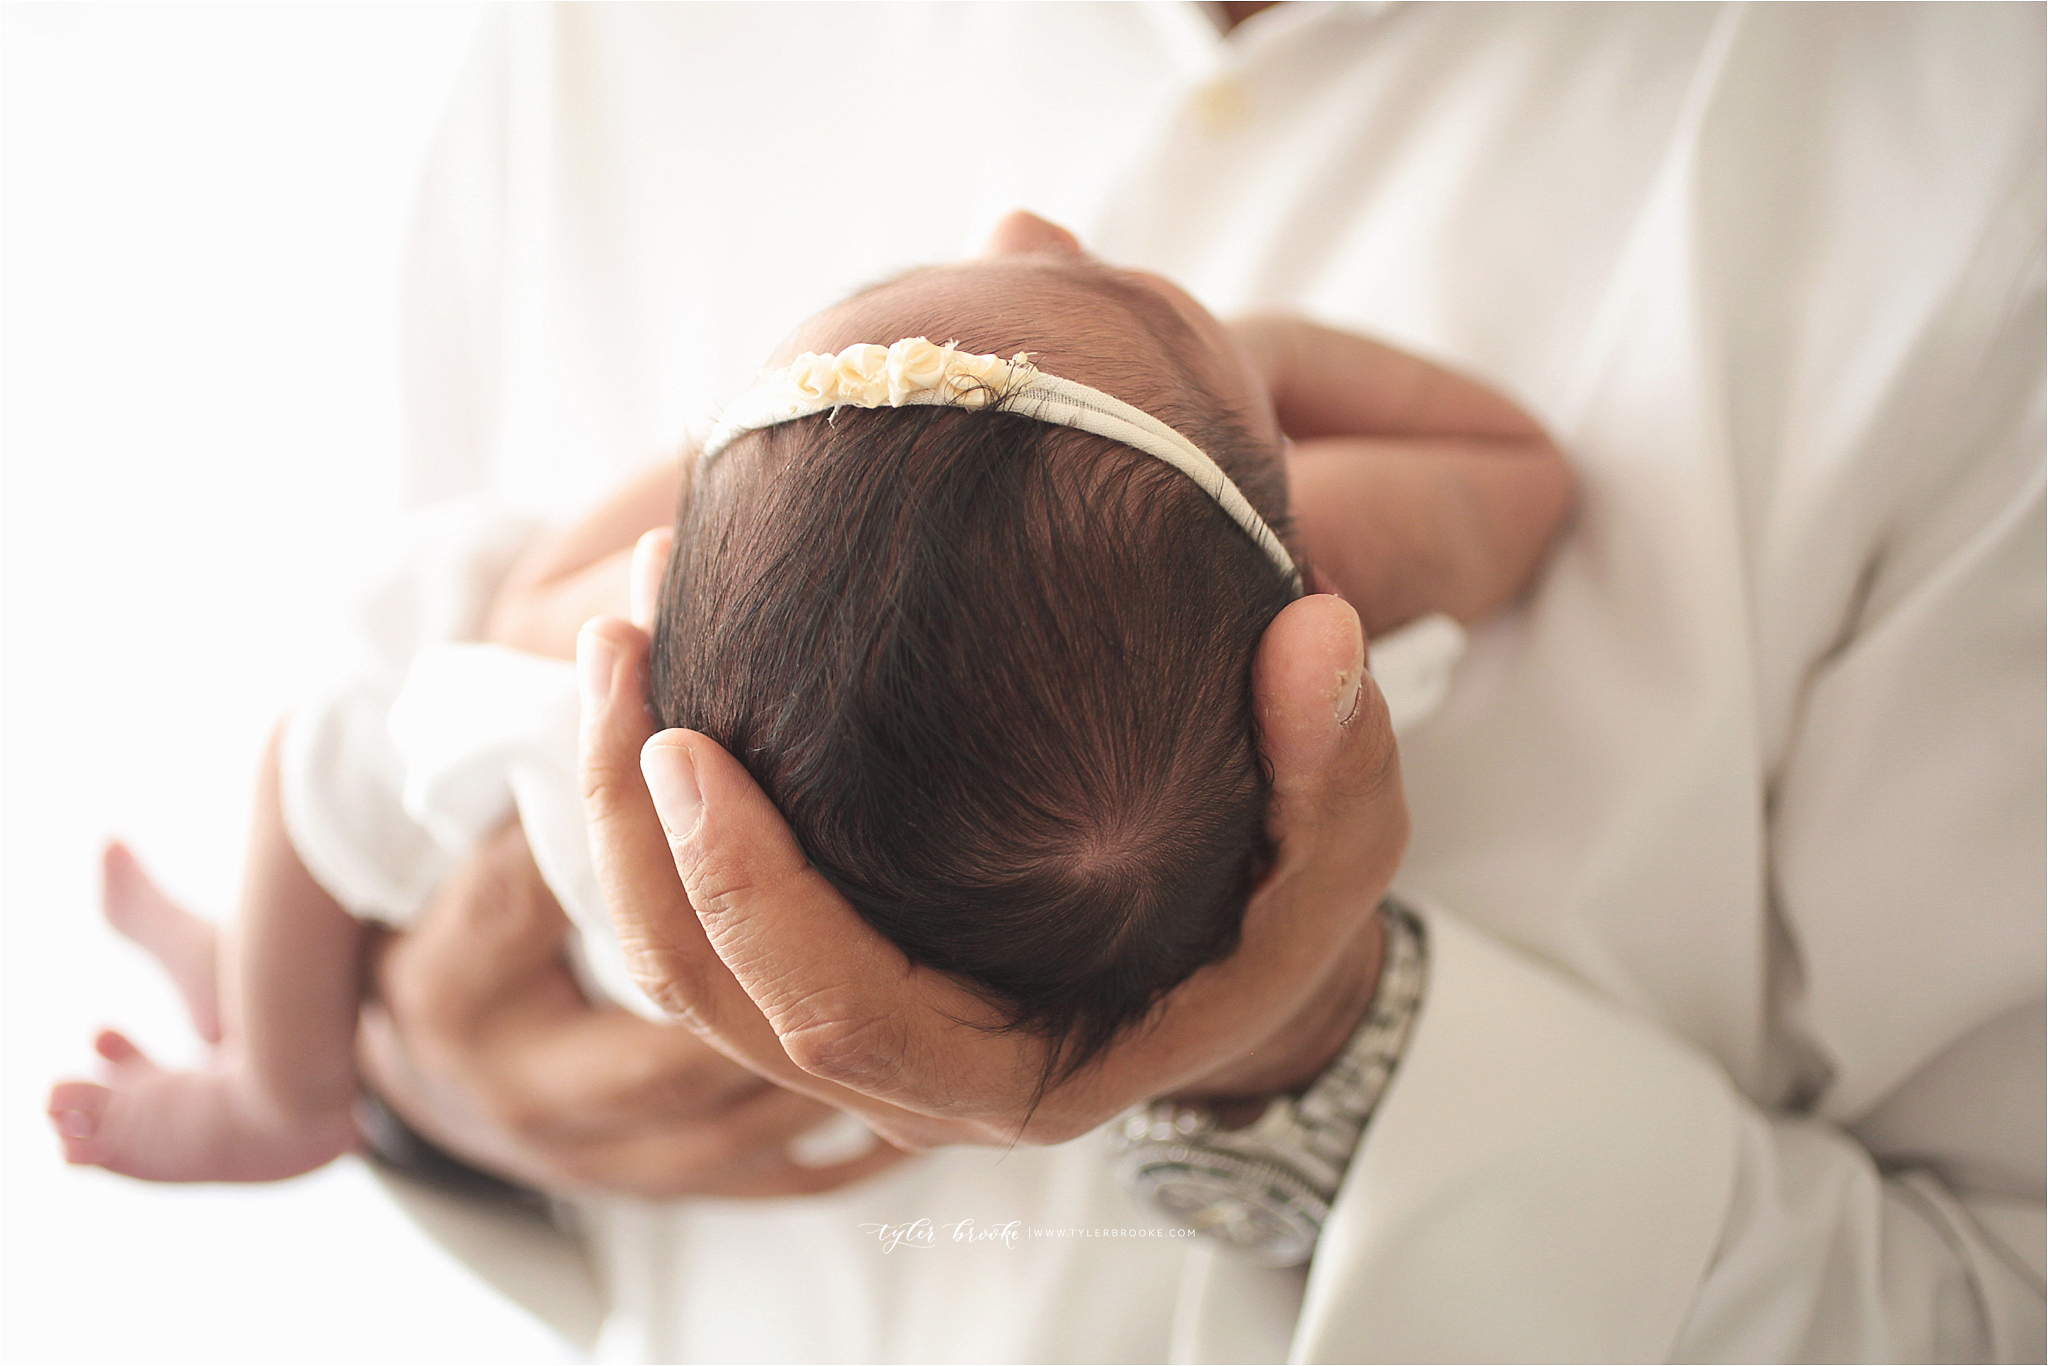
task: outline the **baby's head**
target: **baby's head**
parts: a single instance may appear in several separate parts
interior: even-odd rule
[[[1054,1042],[1055,1076],[1082,1066],[1188,975],[1234,950],[1249,893],[1272,859],[1249,678],[1261,633],[1298,591],[1290,575],[1195,480],[1158,458],[1101,436],[1009,412],[1001,400],[985,407],[844,408],[745,433],[687,481],[655,632],[650,695],[663,724],[703,730],[738,757],[784,814],[813,865],[915,961],[959,975],[1016,1025]],[[773,361],[910,337],[956,340],[961,353],[1030,354],[1040,371],[1107,392],[1168,424],[1215,461],[1281,538],[1287,535],[1279,438],[1261,382],[1218,323],[1172,286],[1064,252],[1027,252],[912,273],[834,307],[799,329]]]

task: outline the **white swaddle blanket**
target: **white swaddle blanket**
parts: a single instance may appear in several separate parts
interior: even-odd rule
[[[446,853],[461,857],[516,812],[543,878],[578,931],[571,942],[571,960],[585,989],[656,1021],[669,1018],[632,980],[600,895],[587,842],[577,765],[579,705],[574,665],[487,644],[447,643],[422,649],[390,711],[389,730],[404,770],[403,809]]]
[[[282,758],[282,797],[288,830],[309,871],[352,913],[398,926],[409,924],[455,864],[516,812],[542,876],[575,927],[570,956],[584,990],[659,1021],[668,1017],[633,983],[599,892],[587,842],[578,775],[578,698],[574,665],[475,641],[496,586],[535,526],[483,499],[465,499],[423,511],[399,567],[364,597],[361,629],[366,658],[349,677],[296,712],[287,727]],[[1388,702],[1398,734],[1435,711],[1464,646],[1464,632],[1451,618],[1433,615],[1371,643],[1370,668]]]

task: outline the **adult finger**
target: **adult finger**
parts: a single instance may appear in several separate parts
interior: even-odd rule
[[[520,1135],[490,1118],[497,1107],[478,1098],[491,1090],[493,1078],[463,1049],[446,1049],[439,1040],[423,1038],[417,1026],[402,1026],[390,1005],[371,1002],[360,1015],[355,1043],[358,1069],[367,1086],[413,1131],[462,1161],[517,1185],[538,1189],[558,1189],[567,1183]],[[395,936],[392,949],[402,948],[405,936]]]
[[[1340,596],[1320,595],[1300,598],[1274,619],[1254,662],[1254,693],[1263,755],[1273,777],[1268,822],[1277,860],[1248,907],[1239,953],[1231,959],[1233,986],[1249,999],[1261,996],[1244,985],[1259,978],[1301,981],[1327,960],[1379,900],[1404,848],[1408,824],[1399,786],[1398,755],[1385,702],[1366,669],[1366,644],[1358,614]]]
[[[1405,804],[1399,801],[1398,750],[1384,699],[1367,670],[1365,640],[1357,612],[1339,596],[1319,595],[1292,603],[1269,628],[1254,666],[1254,686],[1263,755],[1274,778],[1268,828],[1280,851],[1280,876],[1291,876],[1308,869],[1327,870],[1334,843],[1346,847],[1345,864],[1384,861],[1390,849],[1396,863],[1407,834]]]
[[[1349,1034],[1377,976],[1382,933],[1376,911],[1405,848],[1409,824],[1399,776],[1398,751],[1383,697],[1366,668],[1365,641],[1358,615],[1341,597],[1319,596],[1297,600],[1269,628],[1253,670],[1263,754],[1274,777],[1268,827],[1278,852],[1275,865],[1248,905],[1239,950],[1230,963],[1231,981],[1203,983],[1186,1004],[1189,1009],[1228,1012],[1230,1003],[1204,996],[1226,988],[1239,1006],[1235,1020],[1248,1049],[1198,1079],[1218,1094],[1249,1094],[1297,1083],[1297,1078],[1275,1078],[1257,1055],[1268,1041]]]
[[[805,1071],[785,1050],[773,1027],[712,946],[678,874],[679,840],[695,832],[695,817],[674,827],[682,833],[672,838],[657,813],[642,772],[641,749],[651,730],[640,679],[648,637],[627,622],[602,617],[588,624],[579,639],[579,674],[582,681],[582,769],[593,862],[630,969],[651,998],[724,1053],[760,1074],[829,1103],[861,1111],[885,1134],[912,1144],[890,1107]],[[659,785],[670,777],[658,758],[650,771]],[[675,812],[676,793],[669,791],[670,811]]]
[[[566,917],[534,867],[522,830],[513,822],[493,836],[437,892],[417,926],[375,958],[374,986],[415,1042],[443,1051],[463,1049],[508,1006],[565,1011],[581,1008],[581,997],[563,965],[563,947],[569,928]]]
[[[551,1134],[609,1134],[718,1113],[733,1100],[760,1090],[766,1083],[683,1028],[647,1021],[617,1007],[594,1007],[584,1000],[566,969],[562,948],[570,924],[539,873],[519,827],[512,823],[492,837],[439,894],[420,924],[383,960],[395,1010],[413,1043],[444,1059],[461,1057],[478,1107],[500,1126],[527,1138]]]
[[[872,928],[808,862],[778,812],[740,764],[707,735],[673,729],[653,738],[643,752],[643,766],[688,897],[718,957],[773,1030],[782,1051],[804,1072],[926,1115],[977,1118],[987,1106],[991,1089],[1006,1100],[1035,1079],[1036,1070],[1017,1036],[993,1032],[1002,1022],[986,1003],[937,972],[914,966],[894,944]]]
[[[769,1197],[828,1190],[859,1180],[901,1158],[888,1147],[824,1169],[800,1167],[788,1159],[788,1145],[831,1113],[827,1108],[746,1074],[755,1091],[697,1115],[618,1114],[619,1124],[581,1130],[559,1123],[550,1103],[505,1112],[502,1103],[484,1102],[481,1126],[469,1118],[471,1095],[450,1099],[417,1074],[392,1032],[386,1012],[371,1010],[359,1035],[367,1074],[382,1096],[420,1133],[447,1150],[514,1183],[538,1189],[670,1198],[694,1195]],[[527,1094],[495,1077],[484,1093],[500,1098]],[[739,1072],[738,1066],[718,1056],[718,1062]],[[709,1046],[693,1039],[696,1047],[709,1055]]]
[[[660,586],[674,543],[674,528],[663,526],[643,533],[634,547],[629,574],[629,619],[632,626],[643,633],[652,633],[659,600]]]
[[[569,924],[542,879],[518,827],[512,824],[489,839],[448,879],[412,930],[375,936],[368,957],[372,984],[357,1034],[359,1067],[377,1093],[415,1129],[473,1163],[525,1184],[549,1185],[557,1176],[529,1150],[531,1136],[601,1122],[594,1100],[612,1093],[606,1067],[620,1065],[590,1021],[602,1015],[586,1002],[568,971],[563,947]]]
[[[683,1026],[657,1024],[616,1008],[597,1008],[569,1018],[550,1012],[515,1021],[505,1044],[512,1075],[497,1079],[507,1095],[500,1107],[500,1121],[531,1136],[621,1135],[721,1115],[734,1105],[771,1088],[773,1084],[722,1054]]]
[[[581,769],[593,864],[635,981],[660,1005],[700,1032],[710,1034],[736,991],[707,941],[672,866],[666,835],[650,801],[639,761],[640,750],[654,729],[645,704],[640,675],[649,642],[644,632],[616,618],[597,618],[585,626],[578,638],[578,667],[582,694]]]

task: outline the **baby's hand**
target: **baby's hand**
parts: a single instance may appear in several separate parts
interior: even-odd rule
[[[1506,606],[1526,591],[1569,517],[1574,479],[1561,452],[1532,418],[1500,394],[1441,366],[1371,340],[1288,316],[1263,314],[1230,325],[1268,385],[1279,425],[1293,443],[1289,459],[1290,502],[1302,550],[1317,570],[1358,609],[1371,635],[1441,610],[1471,624]]]
[[[546,657],[573,659],[577,632],[592,616],[628,613],[628,588],[636,545],[648,529],[670,525],[681,488],[682,462],[671,461],[650,469],[572,525],[540,537],[520,556],[498,589],[486,619],[485,640]]]

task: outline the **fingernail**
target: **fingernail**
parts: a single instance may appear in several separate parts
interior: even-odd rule
[[[57,1126],[62,1135],[73,1138],[88,1138],[93,1136],[97,1128],[97,1117],[89,1112],[78,1110],[64,1110],[57,1117]]]
[[[1349,681],[1340,686],[1334,708],[1335,718],[1340,726],[1347,726],[1356,715],[1362,690],[1363,670],[1355,668],[1349,672]]]
[[[634,545],[629,573],[629,619],[641,629],[651,631],[655,614],[662,566],[656,564],[657,559],[663,559],[668,537],[667,528],[658,528],[644,533]]]
[[[1365,672],[1365,656],[1363,635],[1354,618],[1353,629],[1355,633],[1354,660],[1350,667],[1340,673],[1333,709],[1336,720],[1340,726],[1347,726],[1357,714]]]
[[[617,649],[592,624],[586,624],[579,633],[577,645],[577,659],[579,686],[583,710],[587,713],[593,712],[609,697]]]
[[[642,771],[660,819],[670,838],[679,841],[695,831],[702,813],[702,800],[694,769],[694,760],[686,746],[651,742],[643,749],[641,761]]]

